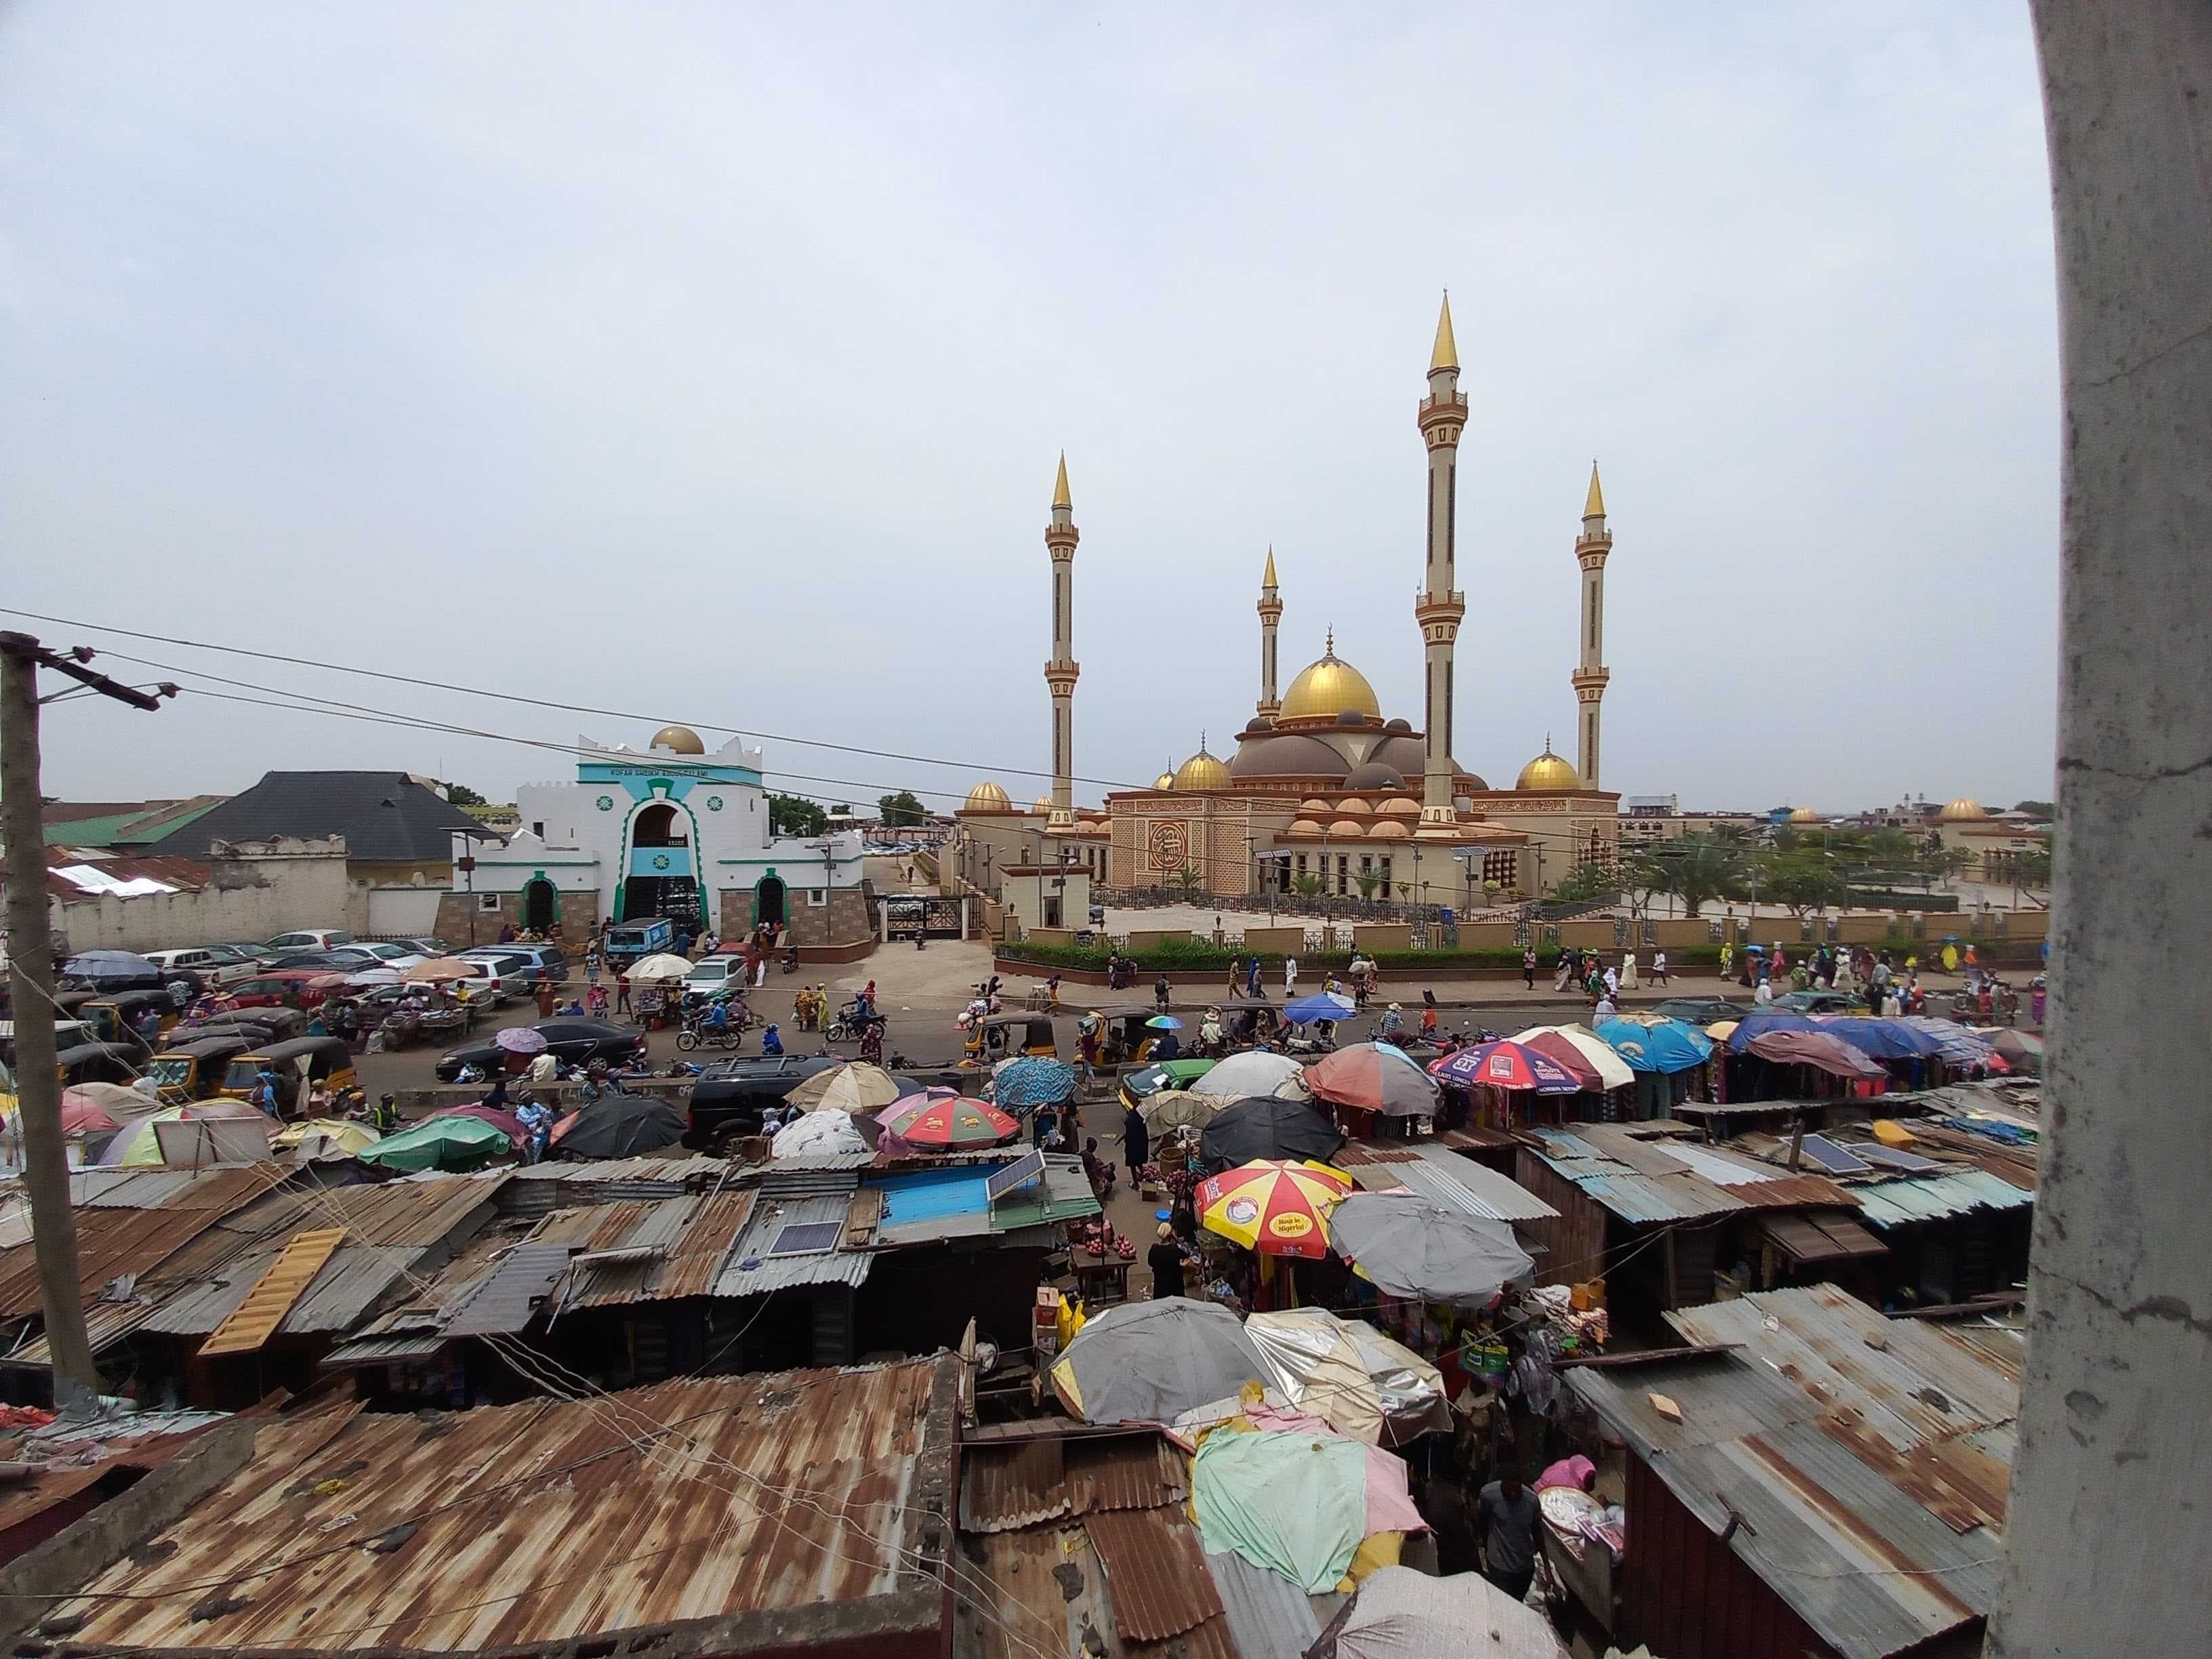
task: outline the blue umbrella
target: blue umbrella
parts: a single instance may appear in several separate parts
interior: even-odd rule
[[[1303,1024],[1317,1021],[1334,1021],[1348,1018],[1356,1012],[1356,1005],[1350,1000],[1325,992],[1286,1005],[1283,1017],[1292,1024]]]
[[[1825,1029],[1876,1060],[1882,1060],[1941,1056],[1945,1044],[1935,1036],[1894,1020],[1869,1016],[1831,1016],[1821,1021]]]
[[[1146,1022],[1147,1028],[1167,1030],[1179,1030],[1183,1028],[1184,1022],[1170,1015],[1162,1014],[1152,1018]]]
[[[1002,1109],[1054,1104],[1073,1097],[1077,1079],[1073,1069],[1064,1062],[1039,1056],[1027,1056],[1012,1060],[995,1075],[993,1092],[995,1103]]]
[[[1668,1073],[1691,1069],[1706,1061],[1715,1047],[1711,1040],[1686,1023],[1671,1018],[1635,1019],[1613,1018],[1598,1023],[1595,1034],[1617,1051],[1637,1072]]]
[[[1820,1023],[1806,1016],[1785,1011],[1758,1010],[1744,1018],[1726,1040],[1730,1052],[1740,1053],[1747,1051],[1750,1040],[1763,1034],[1782,1031],[1820,1031],[1824,1029]]]

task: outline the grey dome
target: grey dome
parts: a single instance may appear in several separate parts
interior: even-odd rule
[[[1341,780],[1347,769],[1345,760],[1330,744],[1308,734],[1283,732],[1242,740],[1228,767],[1232,778],[1300,777]]]
[[[1369,756],[1370,762],[1389,767],[1408,776],[1419,775],[1424,770],[1425,754],[1423,739],[1408,734],[1395,734],[1385,738]]]
[[[1367,725],[1367,717],[1358,709],[1346,709],[1337,715],[1335,724],[1340,726],[1358,727]]]
[[[1410,733],[1413,730],[1408,720],[1402,718],[1396,718],[1388,721],[1385,726],[1385,731],[1395,734]]]
[[[1346,788],[1360,790],[1403,789],[1406,786],[1406,777],[1397,769],[1370,760],[1352,771],[1345,781]]]

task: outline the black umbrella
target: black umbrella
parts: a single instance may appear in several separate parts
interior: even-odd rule
[[[1201,1133],[1201,1156],[1209,1165],[1228,1169],[1256,1160],[1326,1158],[1334,1154],[1344,1140],[1328,1115],[1308,1102],[1273,1097],[1255,1097],[1236,1101],[1215,1115]]]
[[[629,1157],[659,1151],[678,1144],[689,1128],[684,1115],[665,1101],[643,1095],[622,1094],[607,1097],[582,1108],[573,1122],[553,1144],[553,1151],[563,1156],[581,1158],[609,1158]]]

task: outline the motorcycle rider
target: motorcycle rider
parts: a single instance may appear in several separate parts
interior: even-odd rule
[[[729,1029],[729,1012],[726,1001],[717,1000],[709,1006],[705,1014],[703,1024],[704,1035],[719,1039],[727,1035]]]
[[[762,1037],[762,1053],[764,1057],[782,1055],[784,1051],[777,1025],[770,1022],[764,1030]]]

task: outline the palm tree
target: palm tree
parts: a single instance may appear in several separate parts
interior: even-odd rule
[[[1292,890],[1301,896],[1311,899],[1319,897],[1325,892],[1327,884],[1325,879],[1318,874],[1309,872],[1295,876],[1291,883]]]
[[[1187,863],[1169,877],[1169,884],[1178,890],[1187,901],[1197,894],[1202,884],[1202,874],[1194,866]]]

